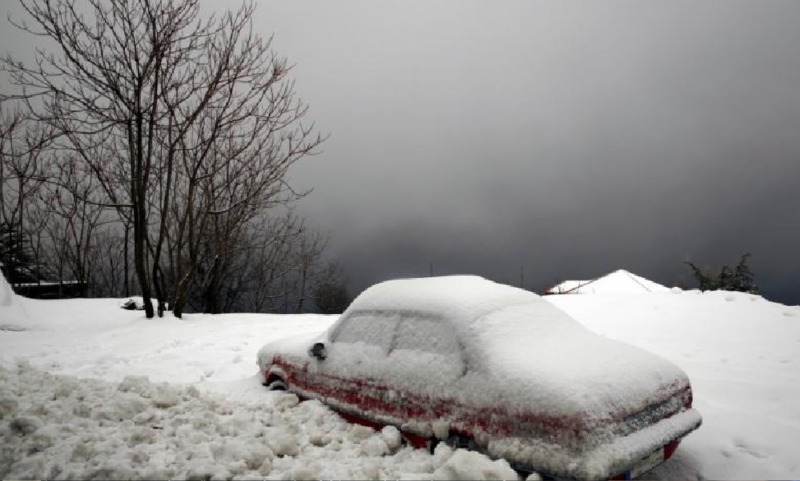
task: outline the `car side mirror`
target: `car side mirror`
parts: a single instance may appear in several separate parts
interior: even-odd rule
[[[309,351],[310,355],[320,360],[326,360],[327,355],[324,343],[318,342],[313,345]]]

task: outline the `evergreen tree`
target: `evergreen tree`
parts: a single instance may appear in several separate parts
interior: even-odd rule
[[[1,222],[0,227],[0,269],[10,284],[33,283],[43,280],[46,270],[45,266],[41,265],[34,255],[27,235],[17,227],[8,222]]]
[[[735,268],[734,275],[734,281],[730,290],[753,293],[758,293],[758,288],[755,282],[755,276],[747,264],[750,254],[746,253],[741,258],[738,264]]]
[[[690,268],[702,291],[711,290],[722,290],[754,293],[758,293],[758,289],[755,283],[755,276],[747,264],[751,254],[746,252],[740,259],[739,263],[733,268],[727,265],[723,266],[719,274],[716,275],[708,269],[700,269],[694,264],[687,261],[686,263]]]

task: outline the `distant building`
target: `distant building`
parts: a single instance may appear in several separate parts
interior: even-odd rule
[[[85,297],[86,295],[88,286],[86,282],[72,281],[65,281],[61,282],[13,283],[13,288],[16,294],[26,297],[36,299],[59,299]]]
[[[670,292],[669,288],[621,269],[600,277],[590,280],[578,281],[572,280],[563,282],[547,290],[545,294],[620,294],[624,293],[629,294],[637,293]]]

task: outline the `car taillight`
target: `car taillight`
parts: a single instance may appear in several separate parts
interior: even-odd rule
[[[693,399],[693,395],[691,387],[688,387],[684,394],[683,404],[686,409],[690,409],[692,407]]]
[[[678,447],[680,440],[676,440],[669,443],[665,446],[664,447],[664,460],[666,460],[670,458],[674,453]]]

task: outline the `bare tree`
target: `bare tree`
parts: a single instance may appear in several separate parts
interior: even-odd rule
[[[91,248],[90,254],[94,260],[91,272],[91,280],[89,284],[89,293],[91,297],[112,297],[127,296],[125,274],[125,240],[124,231],[119,224],[105,226],[95,232]]]
[[[318,310],[323,314],[339,314],[345,311],[353,300],[353,298],[347,288],[347,280],[342,272],[341,266],[335,262],[329,262],[322,272],[313,294],[314,300]]]
[[[291,210],[282,217],[264,217],[252,225],[246,237],[248,241],[246,260],[248,260],[241,271],[246,276],[241,284],[243,293],[246,300],[245,308],[254,312],[275,312],[283,302],[284,294],[284,285],[282,281],[295,267],[292,261],[292,251],[302,235],[304,224]]]
[[[19,90],[13,97],[27,101],[39,120],[54,128],[61,135],[58,147],[81,161],[81,168],[94,177],[105,198],[94,202],[114,208],[123,222],[131,225],[134,265],[147,316],[154,316],[150,286],[155,287],[160,314],[170,298],[179,317],[197,272],[203,237],[221,229],[230,232],[262,210],[300,197],[285,182],[285,173],[294,162],[313,151],[324,140],[301,122],[308,108],[295,96],[286,61],[270,51],[270,43],[252,32],[252,2],[219,17],[201,19],[198,0],[88,0],[89,15],[78,11],[74,0],[19,0],[33,21],[29,24],[16,22],[20,29],[55,41],[56,53],[39,51],[32,67],[8,57],[2,64]],[[231,243],[219,242],[221,250]]]
[[[322,272],[319,268],[324,251],[327,246],[329,239],[318,232],[305,233],[298,244],[295,255],[295,262],[297,274],[297,297],[296,312],[303,312],[305,304],[307,300],[315,290]]]
[[[42,198],[42,206],[50,215],[50,221],[42,226],[42,230],[48,233],[51,243],[50,252],[59,270],[59,279],[64,280],[67,273],[72,280],[88,285],[91,278],[95,250],[93,245],[97,228],[109,221],[108,216],[104,216],[104,207],[97,202],[92,202],[98,190],[95,178],[79,168],[79,161],[73,157],[59,158],[52,169],[54,181],[46,184]]]

